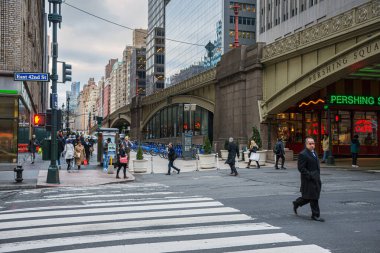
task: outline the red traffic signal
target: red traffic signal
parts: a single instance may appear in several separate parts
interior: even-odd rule
[[[45,115],[43,114],[36,114],[34,115],[34,119],[33,121],[35,126],[45,126],[46,122]]]
[[[335,116],[335,122],[340,122],[340,116],[341,115],[337,114]]]

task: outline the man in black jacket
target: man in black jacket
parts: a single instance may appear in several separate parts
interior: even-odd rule
[[[278,140],[276,144],[275,145],[275,152],[276,156],[275,169],[279,169],[278,164],[280,158],[282,159],[281,168],[282,169],[286,169],[286,167],[284,167],[285,157],[285,149],[284,144],[282,140],[282,138],[278,138]]]
[[[171,168],[175,169],[177,172],[178,175],[180,173],[180,169],[178,169],[178,168],[174,166],[174,163],[173,165],[175,158],[176,160],[176,154],[174,149],[171,142],[170,144],[169,142],[168,147],[168,158],[169,162],[168,167],[168,173],[165,175],[170,175],[171,173]]]
[[[235,159],[236,155],[239,159],[239,150],[237,145],[233,142],[233,138],[231,137],[229,138],[228,151],[228,157],[225,163],[228,164],[229,164],[231,171],[230,175],[238,176],[238,173],[235,166]]]
[[[310,203],[312,214],[311,219],[322,222],[325,220],[320,217],[320,212],[318,200],[319,200],[321,190],[320,167],[319,163],[318,156],[315,152],[315,144],[314,139],[310,138],[306,138],[305,142],[306,148],[299,154],[298,159],[298,169],[301,174],[301,184],[300,191],[302,196],[293,201],[293,210],[297,215],[297,208],[306,204]]]

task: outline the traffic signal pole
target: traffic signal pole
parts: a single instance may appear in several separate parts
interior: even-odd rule
[[[51,102],[52,116],[51,139],[51,161],[50,165],[48,169],[47,179],[46,183],[58,184],[60,183],[59,176],[59,172],[56,161],[57,157],[57,111],[58,107],[57,94],[57,83],[58,79],[57,68],[58,48],[57,35],[58,24],[60,24],[62,20],[61,11],[61,6],[62,0],[49,0],[49,12],[48,19],[50,23],[53,23],[52,34],[52,72],[51,76],[52,84],[52,91]],[[51,12],[51,4],[53,7],[53,12]],[[57,11],[59,7],[59,12]]]

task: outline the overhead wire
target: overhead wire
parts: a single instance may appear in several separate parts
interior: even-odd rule
[[[63,5],[64,4],[70,7],[86,14],[114,25],[130,30],[134,31],[135,29],[132,28],[115,22],[99,16],[82,9],[66,2],[67,1],[63,1]],[[200,46],[204,47],[206,45],[203,45],[195,43],[187,42],[173,39],[167,38],[164,39],[166,40],[189,45]],[[136,32],[140,32],[141,31],[136,30]],[[142,31],[141,33],[143,33]]]

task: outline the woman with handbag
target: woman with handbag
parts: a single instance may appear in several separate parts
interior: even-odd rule
[[[259,161],[258,163],[259,157],[259,155],[255,152],[258,150],[258,146],[254,140],[251,140],[249,148],[249,152],[250,150],[248,157],[249,161],[247,167],[245,168],[250,168],[250,165],[252,160],[256,161],[257,168],[260,168]]]
[[[75,147],[74,158],[75,158],[75,162],[78,167],[78,170],[80,170],[81,166],[84,161],[85,157],[85,154],[84,147],[80,141],[79,141]]]
[[[126,175],[126,169],[128,162],[128,156],[125,147],[121,142],[119,145],[119,149],[118,162],[119,160],[118,167],[116,177],[116,178],[120,179],[119,174],[119,172],[121,168],[122,166],[123,168],[124,179],[129,178]]]
[[[74,156],[74,147],[71,139],[67,139],[66,144],[65,144],[63,153],[68,166],[67,167],[67,171],[70,172],[71,166]]]

